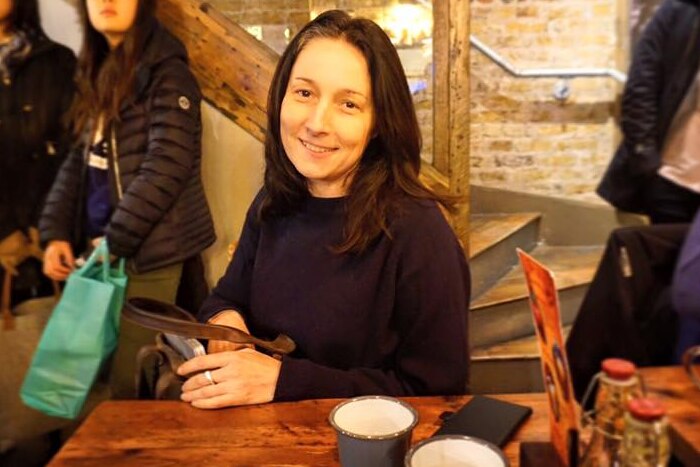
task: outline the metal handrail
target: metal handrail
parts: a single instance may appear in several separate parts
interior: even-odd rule
[[[473,35],[470,35],[470,42],[474,47],[514,77],[543,78],[558,78],[565,79],[583,77],[610,77],[621,83],[625,83],[627,79],[627,75],[615,69],[605,68],[560,68],[519,70],[514,67],[495,51],[486,45]]]

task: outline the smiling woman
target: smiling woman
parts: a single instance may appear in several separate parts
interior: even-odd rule
[[[469,365],[466,319],[470,294],[469,269],[459,244],[437,205],[452,206],[452,200],[442,198],[418,182],[421,141],[415,111],[397,52],[384,32],[375,23],[332,10],[317,17],[300,31],[282,55],[273,79],[268,102],[268,131],[265,143],[265,185],[250,208],[236,252],[226,272],[200,311],[200,319],[266,337],[284,332],[298,344],[294,353],[279,360],[257,350],[209,341],[209,355],[194,358],[178,369],[181,374],[194,374],[184,385],[182,398],[200,409],[283,400],[376,394],[401,395],[456,394],[465,392]]]

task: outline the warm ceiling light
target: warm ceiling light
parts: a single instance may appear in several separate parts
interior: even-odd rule
[[[397,4],[388,8],[388,11],[383,20],[379,22],[382,27],[388,34],[394,44],[407,45],[412,45],[422,40],[431,36],[432,30],[432,15],[430,11],[423,7],[413,4]]]

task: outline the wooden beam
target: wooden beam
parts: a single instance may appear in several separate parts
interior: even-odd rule
[[[258,140],[264,141],[267,117],[266,112],[267,95],[276,64],[279,58],[278,54],[246,32],[243,28],[229,20],[207,2],[195,0],[158,0],[158,17],[166,27],[183,41],[189,53],[190,65],[198,80],[206,100]]]
[[[447,0],[433,2],[434,26],[433,30],[434,86],[434,147],[435,169],[444,174],[448,180],[450,193],[460,196],[463,200],[458,213],[453,219],[453,227],[464,245],[468,245],[469,229],[469,194],[470,110],[470,24],[470,0]]]
[[[449,4],[444,1],[433,2],[433,130],[433,167],[444,175],[448,175],[449,169],[449,36]]]

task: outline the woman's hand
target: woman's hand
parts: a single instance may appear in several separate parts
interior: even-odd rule
[[[240,330],[250,335],[250,333],[241,315],[237,312],[233,310],[227,310],[217,314],[207,322],[209,323],[226,326]],[[239,344],[226,341],[210,340],[208,343],[207,350],[209,354],[230,351],[234,351],[248,348],[252,349],[255,347],[251,344]]]
[[[55,240],[49,243],[44,255],[43,271],[45,275],[54,280],[61,281],[65,280],[75,267],[75,261],[72,249],[69,242],[65,241]]]
[[[271,357],[251,349],[244,349],[239,351],[230,351],[196,357],[188,361],[179,367],[177,372],[181,375],[197,373],[188,379],[183,385],[181,399],[190,403],[194,407],[205,409],[212,409],[232,406],[265,403],[273,400],[282,362]],[[209,370],[214,384],[210,382],[204,374],[204,370]]]

